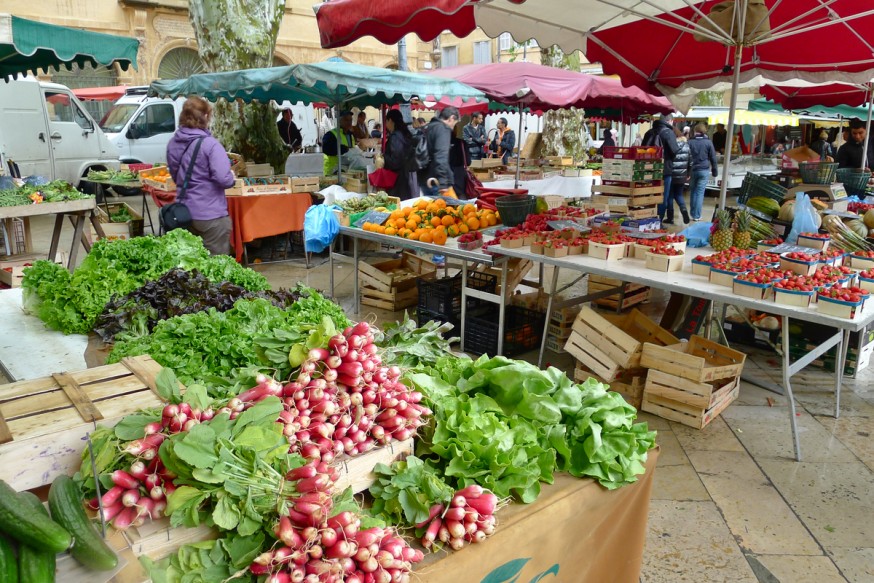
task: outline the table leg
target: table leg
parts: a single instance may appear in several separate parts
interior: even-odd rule
[[[86,217],[80,214],[70,215],[75,222],[75,225],[68,266],[68,270],[72,273],[74,271],[79,247],[80,239],[82,239],[84,231],[84,226],[86,222]]]
[[[503,347],[505,334],[507,293],[508,281],[508,261],[503,261],[501,268],[501,300],[499,304],[499,319],[497,351],[498,356],[503,355]]]
[[[556,266],[557,267],[553,267],[553,274],[550,288],[548,294],[545,323],[544,324],[540,350],[538,360],[538,367],[542,368],[543,364],[543,359],[546,347],[548,332],[554,299],[557,289],[558,283],[558,279],[560,268]]]
[[[790,381],[792,373],[790,355],[789,334],[785,333],[782,336],[783,355],[782,360],[782,368],[783,388],[788,399],[791,430],[792,434],[796,461],[801,461],[801,455],[800,442],[797,425],[795,403]],[[789,320],[788,316],[782,316],[782,328],[785,332],[789,330]]]
[[[55,223],[52,235],[48,257],[48,261],[54,261],[57,254],[61,232],[63,226],[64,214],[60,213],[55,215]]]
[[[330,284],[330,295],[331,299],[335,299],[335,292],[334,269],[334,248],[337,238],[335,238],[329,245],[329,264],[330,274],[329,278]]]
[[[155,234],[154,226],[150,210],[147,203],[147,194],[145,190],[141,188],[142,205],[142,209],[141,213],[143,217],[148,217],[149,227],[152,234]]]
[[[354,278],[353,282],[354,288],[354,298],[355,314],[359,314],[360,312],[359,278],[358,268],[359,260],[359,240],[357,237],[353,237],[353,252],[354,274]]]
[[[467,310],[467,299],[466,295],[468,275],[468,266],[467,261],[461,261],[462,284],[462,288],[460,324],[460,351],[464,353],[465,345],[465,333],[466,325],[465,325]]]
[[[840,414],[840,397],[843,377],[847,359],[847,354],[849,347],[849,340],[850,334],[849,330],[844,330],[841,341],[838,343],[836,351],[837,358],[835,360],[836,369],[835,380],[835,410],[834,417],[838,418]]]
[[[32,234],[30,221],[30,217],[24,217],[23,220],[24,229],[24,233],[25,253],[33,253]]]

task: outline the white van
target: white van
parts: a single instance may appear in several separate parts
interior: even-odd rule
[[[3,172],[10,173],[10,162],[14,162],[21,176],[38,175],[51,180],[65,180],[84,189],[91,185],[87,182],[80,184],[80,180],[91,170],[119,169],[118,150],[107,138],[69,88],[59,84],[40,82],[31,77],[0,83],[0,156]]]
[[[166,163],[166,152],[167,146],[177,127],[180,112],[185,99],[181,98],[174,100],[147,96],[148,87],[128,87],[124,95],[118,99],[100,122],[100,126],[111,142],[118,147],[120,160],[124,163]]]

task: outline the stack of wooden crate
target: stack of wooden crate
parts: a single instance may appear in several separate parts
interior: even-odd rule
[[[579,306],[554,310],[549,316],[549,321],[547,332],[546,348],[556,353],[561,354],[565,352],[564,347],[571,334],[574,322],[580,310]]]
[[[745,361],[745,354],[698,336],[692,336],[689,342],[663,346],[644,344],[640,364],[648,369],[643,393],[642,410],[701,430],[739,396],[740,377]]]
[[[417,277],[435,277],[437,268],[434,263],[409,252],[404,252],[401,258],[372,264],[364,262],[359,262],[359,278],[361,286],[361,304],[392,311],[397,311],[417,304],[418,298]]]
[[[575,376],[579,382],[591,377],[596,378],[624,396],[629,403],[640,409],[643,393],[644,380],[647,373],[641,360],[644,343],[653,343],[656,347],[678,344],[680,340],[635,309],[627,315],[616,315],[600,314],[588,307],[583,307],[574,322],[565,350],[573,355],[578,361]]]
[[[626,283],[621,280],[598,275],[590,274],[588,284],[588,291],[590,293],[612,289],[622,286],[624,287],[624,295],[621,300],[618,291],[616,295],[595,300],[595,304],[608,309],[620,311],[628,309],[636,305],[649,299],[651,294],[650,287],[632,283]]]
[[[601,184],[592,186],[592,190],[596,193],[592,199],[593,206],[601,210],[624,215],[632,219],[644,219],[658,216],[658,206],[663,200],[663,177],[664,165],[661,148],[645,147],[607,147],[604,152],[602,169]]]

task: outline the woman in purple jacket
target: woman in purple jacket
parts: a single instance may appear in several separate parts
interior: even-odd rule
[[[226,255],[230,253],[231,220],[229,216],[225,190],[233,186],[235,182],[227,152],[207,129],[212,118],[212,105],[201,97],[191,96],[184,103],[179,120],[179,128],[169,143],[167,149],[168,168],[179,189],[183,183],[190,166],[192,170],[185,196],[183,201],[190,211],[193,221],[188,230],[202,238],[204,246],[214,255]],[[203,139],[196,160],[192,160],[199,139]]]

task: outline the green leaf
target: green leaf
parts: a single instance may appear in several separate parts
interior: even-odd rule
[[[193,427],[178,441],[174,442],[173,451],[179,459],[196,468],[210,468],[219,460],[215,452],[216,442],[215,432],[209,424],[201,423]]]
[[[199,384],[189,384],[183,397],[183,402],[188,403],[193,408],[203,410],[209,407],[213,401],[208,395],[206,386]]]
[[[217,504],[211,515],[216,526],[225,530],[231,530],[235,529],[239,522],[241,517],[241,513],[239,509],[233,502],[229,496],[219,495]]]
[[[260,554],[265,542],[265,537],[263,532],[250,536],[243,537],[239,536],[231,536],[226,538],[220,539],[220,543],[224,548],[230,560],[230,564],[234,569],[239,570],[243,569],[249,566],[254,559]]]
[[[173,370],[165,367],[160,371],[156,377],[156,388],[158,393],[162,399],[171,403],[179,403],[181,399],[181,395],[178,380]]]
[[[196,488],[188,486],[180,486],[168,496],[167,503],[166,514],[171,515],[179,511],[184,511],[189,508],[198,506],[209,496]]]
[[[284,409],[281,400],[277,397],[271,396],[264,399],[242,413],[236,418],[236,422],[233,428],[233,435],[236,436],[247,426],[251,424],[264,423],[273,424],[278,419],[279,413]]]
[[[292,369],[298,368],[307,358],[308,350],[304,344],[294,344],[288,354],[288,360]]]
[[[158,412],[143,412],[125,416],[115,427],[114,431],[117,438],[123,441],[129,441],[143,438],[145,434],[145,426],[150,423],[160,421],[162,415]]]

